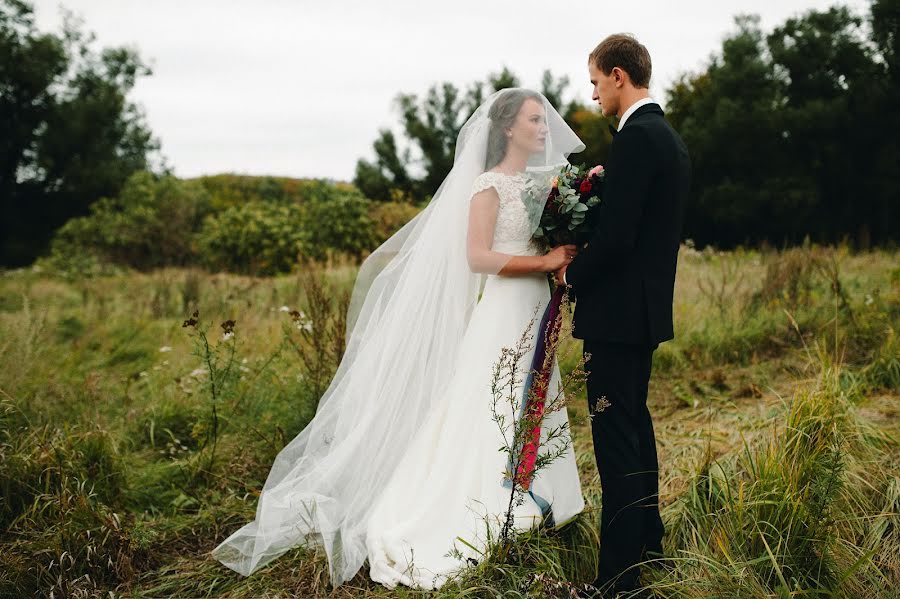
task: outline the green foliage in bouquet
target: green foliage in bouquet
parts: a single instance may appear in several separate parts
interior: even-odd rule
[[[548,246],[554,246],[570,243],[577,243],[589,237],[592,227],[591,220],[587,217],[592,216],[592,209],[600,204],[602,183],[605,175],[602,167],[596,167],[588,172],[585,166],[566,165],[555,179],[542,213],[539,225],[534,234],[536,240]]]

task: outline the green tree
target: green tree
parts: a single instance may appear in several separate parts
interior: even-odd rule
[[[376,158],[374,163],[358,160],[354,184],[369,198],[380,201],[398,199],[410,201],[426,199],[436,190],[452,166],[456,139],[459,130],[484,97],[480,84],[472,85],[467,92],[461,92],[453,83],[445,83],[431,87],[421,101],[415,94],[399,94],[395,101],[400,113],[402,127],[408,144],[401,149],[393,132],[382,128],[373,146]]]
[[[756,16],[736,17],[737,31],[726,38],[720,54],[714,55],[704,72],[683,76],[668,92],[668,116],[689,147],[694,168],[694,188],[687,207],[685,234],[701,244],[712,243],[722,246],[756,242],[797,243],[807,235],[819,242],[833,242],[849,236],[861,246],[895,239],[898,228],[896,206],[900,189],[896,166],[898,158],[897,80],[891,78],[890,59],[896,24],[896,0],[873,4],[871,29],[865,27],[865,18],[843,7],[810,11],[788,20],[765,35]]]
[[[788,156],[783,152],[778,91],[772,66],[766,55],[765,39],[757,16],[740,16],[735,19],[737,31],[724,40],[721,55],[713,56],[706,72],[683,76],[667,93],[668,117],[687,144],[692,160],[694,191],[686,207],[685,235],[701,243],[741,243],[747,234],[786,222],[788,215],[805,209],[802,203],[809,195],[809,182],[792,179]],[[797,196],[781,196],[778,190],[801,189]]]
[[[879,140],[883,124],[879,123],[880,74],[863,28],[864,19],[843,7],[835,7],[825,11],[810,11],[801,17],[789,19],[770,34],[767,39],[782,99],[783,124],[793,169],[812,183],[815,208],[807,217],[806,230],[822,240],[833,241],[845,235],[855,238],[861,245],[868,246],[873,233],[882,238],[882,232],[876,222],[883,208],[878,187],[883,174],[878,172],[877,163],[887,140]]]
[[[867,192],[878,199],[867,221],[876,225],[873,232],[875,241],[897,240],[900,227],[900,215],[898,209],[900,202],[900,170],[896,169],[900,161],[900,111],[896,110],[900,102],[900,57],[897,52],[900,39],[900,0],[876,0],[872,3],[869,23],[872,33],[877,74],[873,92],[870,97],[873,104],[869,107],[871,118],[860,121],[866,125],[866,136],[877,140],[878,150],[871,165],[873,173]]]
[[[36,30],[32,4],[21,0],[0,0],[0,215],[0,265],[25,265],[45,250],[53,231],[73,216],[86,214],[90,204],[101,197],[115,197],[131,173],[148,167],[148,155],[159,147],[145,124],[140,110],[126,98],[138,78],[151,73],[133,50],[126,48],[106,48],[98,53],[92,49],[94,37],[81,32],[81,24],[68,14],[61,35],[45,34]]]

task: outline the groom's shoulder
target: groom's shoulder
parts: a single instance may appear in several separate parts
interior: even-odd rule
[[[623,131],[631,127],[635,129],[642,129],[646,132],[654,132],[660,129],[671,128],[664,116],[664,112],[659,104],[653,103],[641,107],[628,121],[623,129]]]
[[[634,118],[628,120],[623,128],[613,140],[613,145],[618,153],[625,155],[640,155],[642,163],[647,163],[650,159],[655,159],[667,164],[683,162],[683,157],[687,155],[686,146],[679,135],[664,116],[663,111],[656,104],[653,110],[648,110],[652,105],[648,105]]]
[[[655,103],[650,103],[640,107],[630,116],[614,140],[619,138],[631,140],[636,140],[642,138],[646,139],[648,135],[653,135],[660,126],[664,126],[665,120],[663,117],[664,113],[659,105]]]
[[[679,135],[665,117],[664,112],[658,104],[651,104],[641,108],[647,108],[636,115],[636,118],[630,119],[622,129],[622,133],[631,128],[633,133],[651,142],[655,140],[671,140],[680,145],[683,144]]]
[[[632,146],[652,143],[653,139],[659,135],[661,131],[661,127],[665,126],[665,121],[662,117],[662,113],[654,111],[643,111],[639,114],[636,114],[631,117],[613,139],[613,144],[620,146]]]

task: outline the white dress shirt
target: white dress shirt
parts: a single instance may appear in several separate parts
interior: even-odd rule
[[[617,126],[617,130],[621,131],[627,119],[639,108],[644,105],[652,103],[657,103],[651,97],[647,97],[639,100],[632,104],[626,111],[622,116]]]
[[[625,112],[620,119],[617,126],[617,131],[621,131],[627,119],[640,107],[647,104],[656,103],[656,101],[649,97],[646,97],[634,102]],[[563,276],[563,284],[568,285],[564,271]]]

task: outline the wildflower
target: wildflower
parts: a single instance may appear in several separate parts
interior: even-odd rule
[[[232,338],[234,337],[234,335],[233,331],[229,331],[225,333],[224,333],[222,337],[222,341],[227,341]]]
[[[159,352],[164,353],[172,351],[172,347],[168,346],[163,346],[159,348]]]
[[[192,315],[192,317],[188,319],[183,322],[182,327],[194,327],[198,324],[199,312],[198,310],[195,310]]]
[[[294,310],[290,311],[290,315],[298,330],[308,332],[312,332],[312,321],[306,317],[303,311]]]
[[[192,376],[196,378],[200,378],[206,375],[206,371],[207,372],[205,368],[198,368],[193,370],[190,374],[190,376]]]
[[[282,305],[279,309],[279,311],[284,312],[290,312],[290,308],[288,306],[284,305]]]

